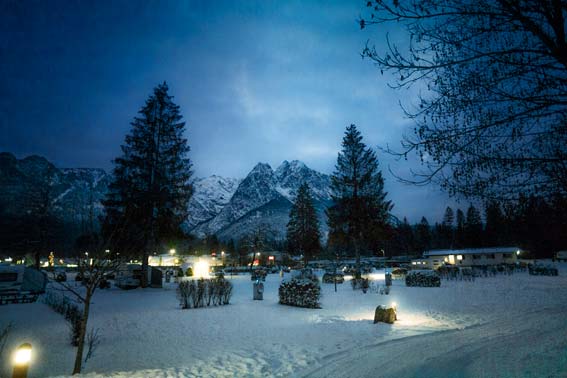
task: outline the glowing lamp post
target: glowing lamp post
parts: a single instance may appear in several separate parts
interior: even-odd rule
[[[170,249],[169,252],[171,255],[175,255],[176,251],[175,249]]]
[[[30,343],[25,343],[20,345],[16,351],[14,359],[14,367],[13,374],[12,378],[26,378],[27,376],[30,360],[31,362],[31,355],[32,347]]]

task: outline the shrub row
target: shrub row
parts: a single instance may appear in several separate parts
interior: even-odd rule
[[[536,265],[528,265],[529,275],[534,275],[553,276],[558,276],[558,269],[552,266]]]
[[[411,272],[405,277],[406,286],[429,287],[440,287],[441,282],[440,277],[436,274],[425,273],[419,272]]]
[[[370,282],[368,278],[364,278],[360,277],[362,278],[353,278],[351,281],[351,285],[353,289],[354,290],[361,289],[365,292],[367,291],[370,285]]]
[[[64,316],[65,320],[69,323],[70,331],[70,341],[73,346],[79,346],[79,336],[82,319],[82,311],[81,307],[71,301],[65,296],[49,291],[44,295],[44,302],[56,312]]]
[[[189,280],[180,282],[177,289],[177,293],[182,309],[196,308],[214,305],[228,305],[232,294],[232,284],[228,281],[221,277],[219,277],[212,279],[207,279]]]
[[[279,286],[279,304],[309,308],[320,308],[319,300],[320,300],[321,291],[320,286],[318,281],[307,279],[292,279],[292,280],[284,282]]]

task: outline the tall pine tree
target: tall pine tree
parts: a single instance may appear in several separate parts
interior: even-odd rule
[[[455,247],[459,249],[465,247],[466,242],[465,241],[465,217],[463,212],[461,209],[457,209],[456,215],[456,219],[455,242]]]
[[[453,248],[454,242],[454,213],[451,207],[448,206],[445,211],[442,223],[439,228],[441,243],[440,248]]]
[[[187,156],[190,149],[184,136],[185,126],[179,108],[168,93],[168,87],[165,82],[156,87],[131,124],[131,131],[125,138],[125,143],[121,147],[122,155],[114,160],[113,178],[105,202],[105,217],[103,223],[103,232],[114,248],[124,252],[133,251],[141,255],[143,273],[147,272],[149,254],[171,239],[182,236],[181,224],[187,217],[188,202],[192,194],[192,187],[189,181],[191,176],[191,162]],[[146,285],[147,274],[142,274],[142,285]]]
[[[428,220],[423,216],[420,221],[416,226],[416,233],[418,240],[418,246],[420,253],[430,249],[432,240],[431,231],[430,226]]]
[[[290,211],[289,217],[289,221],[287,225],[287,240],[288,250],[293,254],[300,253],[303,257],[305,266],[313,257],[319,254],[321,250],[319,225],[316,212],[310,192],[309,187],[307,183],[303,183],[298,190],[297,196]]]
[[[465,232],[465,242],[467,248],[478,247],[482,246],[482,236],[483,230],[482,225],[482,221],[480,213],[476,208],[476,207],[471,204],[467,210],[464,230]]]
[[[389,226],[389,213],[392,208],[391,201],[386,200],[387,194],[384,190],[384,183],[375,152],[363,143],[361,133],[357,130],[355,125],[350,125],[346,130],[342,143],[342,150],[338,156],[334,172],[331,178],[332,197],[334,204],[327,209],[329,232],[329,240],[354,253],[358,270],[360,266],[360,258],[361,252],[378,248],[378,243],[386,237],[386,231]]]

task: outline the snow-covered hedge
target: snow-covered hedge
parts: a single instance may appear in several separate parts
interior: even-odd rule
[[[548,265],[541,265],[533,264],[535,265],[530,265],[528,266],[529,274],[532,275],[557,276],[558,276],[558,269],[552,266]]]
[[[71,344],[74,346],[79,346],[79,336],[82,319],[82,308],[70,300],[64,295],[51,291],[47,291],[44,297],[44,303],[46,304],[56,312],[64,316],[65,320],[69,323],[70,337]]]
[[[182,309],[196,308],[214,305],[225,305],[229,304],[233,287],[231,283],[222,277],[218,277],[213,279],[207,279],[189,280],[180,282],[177,289],[177,294]]]
[[[441,281],[439,276],[436,272],[430,271],[412,271],[407,275],[405,279],[406,283],[406,286],[431,287],[440,287]]]
[[[321,308],[319,303],[321,292],[320,285],[316,277],[315,280],[309,279],[293,279],[289,281],[284,281],[279,288],[279,303],[285,305],[310,308]]]
[[[361,289],[365,292],[367,291],[370,285],[370,282],[368,278],[360,277],[362,278],[353,278],[351,281],[351,285],[353,289],[354,290]]]

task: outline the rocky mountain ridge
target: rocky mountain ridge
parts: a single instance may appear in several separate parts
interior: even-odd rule
[[[194,193],[189,204],[190,218],[184,223],[187,230],[201,237],[208,234],[217,234],[221,239],[240,238],[260,227],[268,229],[272,237],[279,238],[285,237],[285,227],[287,223],[289,210],[300,185],[305,181],[309,184],[319,213],[323,231],[325,231],[324,209],[330,201],[330,177],[309,168],[302,162],[295,160],[290,162],[284,161],[275,171],[267,163],[258,163],[244,179],[227,178],[215,175],[194,179]],[[38,193],[50,202],[51,208],[56,216],[68,222],[79,224],[88,224],[97,223],[99,217],[103,212],[102,202],[111,179],[110,175],[102,169],[92,168],[57,168],[45,158],[33,155],[19,160],[11,153],[0,153],[0,214],[24,214],[33,212],[34,204],[26,193]]]

